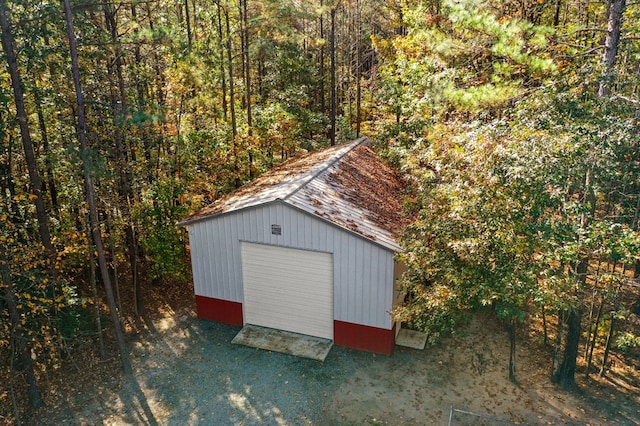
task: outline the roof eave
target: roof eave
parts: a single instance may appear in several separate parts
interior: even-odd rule
[[[258,208],[272,204],[283,200],[279,198],[276,198],[271,200],[230,210],[226,210],[211,214],[195,218],[188,218],[176,223],[176,226],[181,227],[187,227],[193,224],[212,219],[214,219],[231,214],[233,214],[247,210]]]
[[[368,237],[349,228],[322,216],[316,214],[292,203],[287,200],[283,200],[279,199],[278,201],[298,211],[311,216],[328,224],[373,244],[390,251],[397,253],[403,251],[401,246],[398,244],[390,244],[374,239]]]

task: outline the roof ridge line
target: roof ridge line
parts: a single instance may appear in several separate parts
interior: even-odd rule
[[[357,139],[352,142],[353,146],[352,146],[341,155],[333,160],[329,164],[312,174],[313,175],[302,183],[294,190],[281,199],[284,201],[288,199],[298,192],[312,181],[331,167],[343,158],[350,152],[365,142],[369,140],[367,137],[362,137]]]

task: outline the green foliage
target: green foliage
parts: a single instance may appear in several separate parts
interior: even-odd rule
[[[90,316],[87,306],[93,303],[90,299],[78,295],[77,288],[61,275],[52,280],[46,259],[42,256],[43,250],[42,245],[33,240],[37,232],[29,227],[35,227],[35,223],[27,219],[31,209],[29,197],[17,196],[12,199],[0,198],[0,218],[3,223],[0,233],[0,244],[2,267],[8,274],[9,282],[5,281],[4,273],[0,285],[0,325],[0,349],[7,349],[11,338],[18,329],[29,340],[30,346],[41,362],[48,364],[58,364],[60,353],[56,347],[63,347],[62,338],[66,347],[73,346],[96,328],[89,323],[81,328],[86,333],[78,333],[80,325],[77,321],[74,325],[66,319],[72,316],[79,318]],[[19,315],[19,321],[16,325],[11,321],[6,293],[9,284],[14,297]]]
[[[556,207],[543,182],[531,182],[512,173],[519,165],[510,152],[510,145],[503,128],[470,126],[462,133],[460,128],[450,129],[440,125],[434,129],[431,137],[408,154],[405,166],[420,192],[420,209],[416,222],[408,228],[403,240],[406,250],[400,257],[412,271],[406,276],[405,284],[409,294],[418,294],[408,305],[395,311],[398,319],[412,317],[414,322],[430,332],[441,332],[443,326],[451,329],[467,309],[493,308],[499,317],[523,319],[537,289],[538,277],[544,267],[537,254],[547,249],[546,241],[539,237],[548,230],[548,223],[537,213]]]
[[[624,352],[628,352],[636,348],[640,348],[640,336],[634,334],[630,332],[622,332],[617,335],[615,343],[616,348]]]
[[[185,184],[174,178],[170,177],[155,182],[145,194],[143,199],[134,209],[133,214],[138,224],[138,230],[140,237],[140,242],[145,249],[150,259],[152,268],[150,277],[154,280],[168,279],[183,280],[187,278],[189,269],[185,249],[185,235],[184,230],[176,227],[176,223],[182,218],[188,210],[184,197],[185,193]]]
[[[547,40],[554,33],[551,29],[525,21],[497,15],[483,2],[475,0],[443,1],[441,14],[435,15],[428,12],[426,4],[419,3],[405,11],[408,29],[407,35],[385,40],[374,40],[380,54],[384,59],[381,71],[382,83],[380,97],[388,112],[403,120],[411,120],[415,117],[445,117],[455,112],[482,116],[497,110],[517,98],[530,88],[539,85],[555,71],[556,67],[547,50]]]
[[[95,317],[89,306],[97,302],[85,297],[79,297],[74,287],[65,286],[62,290],[67,303],[63,306],[59,307],[56,326],[65,342],[68,346],[80,339],[92,337],[97,333]]]

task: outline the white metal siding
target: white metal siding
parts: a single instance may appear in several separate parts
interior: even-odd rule
[[[190,224],[188,228],[192,254],[192,263],[195,291],[198,295],[243,303],[242,268],[240,246],[241,241],[332,253],[334,265],[333,277],[334,287],[334,319],[342,321],[386,329],[393,328],[389,312],[392,308],[393,292],[393,252],[281,202],[277,202],[215,217]],[[282,236],[271,235],[271,224],[282,225]]]
[[[333,263],[331,254],[295,249],[248,243],[241,243],[244,294],[243,310],[245,323],[278,329],[330,339],[333,339]]]

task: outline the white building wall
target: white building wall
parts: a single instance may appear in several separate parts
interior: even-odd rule
[[[281,202],[276,202],[191,223],[188,228],[191,250],[194,285],[196,295],[243,303],[242,274],[240,241],[266,244],[332,253],[334,261],[334,319],[364,325],[386,329],[393,328],[389,312],[392,308],[393,292],[394,253],[367,240]],[[282,225],[282,236],[272,235],[271,224]]]

